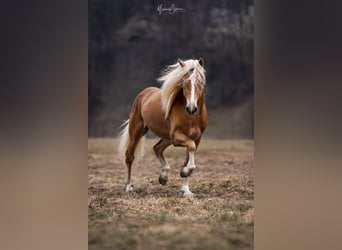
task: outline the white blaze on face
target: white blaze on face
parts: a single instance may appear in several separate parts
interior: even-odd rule
[[[190,99],[190,100],[187,106],[189,106],[192,111],[196,106],[197,109],[197,100],[195,98],[195,91],[197,76],[196,67],[190,77],[191,90]]]
[[[191,81],[191,95],[190,102],[191,108],[193,108],[195,104],[195,85],[193,81]]]

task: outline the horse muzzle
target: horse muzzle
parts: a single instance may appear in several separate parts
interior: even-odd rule
[[[192,107],[186,106],[186,112],[191,115],[195,114],[197,111],[197,107],[196,106]]]

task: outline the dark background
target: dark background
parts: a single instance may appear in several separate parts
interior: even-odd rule
[[[88,25],[89,32],[88,37],[88,75],[89,79],[88,100],[88,120],[89,136],[96,137],[116,136],[120,124],[128,117],[131,104],[137,94],[143,89],[149,86],[159,86],[156,80],[165,66],[176,62],[177,58],[186,59],[204,57],[207,74],[206,101],[209,113],[209,124],[205,136],[215,138],[253,138],[253,44],[254,14],[253,1],[249,0],[213,1],[170,1],[138,0],[122,1],[90,0],[88,6],[89,10]],[[157,8],[161,3],[165,8],[173,4],[186,10],[182,13],[171,14],[164,12],[159,16]]]

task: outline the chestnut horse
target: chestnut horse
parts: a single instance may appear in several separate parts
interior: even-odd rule
[[[150,130],[161,139],[154,145],[153,149],[162,166],[158,182],[162,185],[166,185],[168,178],[169,165],[165,159],[163,153],[166,148],[172,144],[176,146],[186,147],[187,151],[187,155],[186,160],[180,172],[181,177],[185,178],[182,188],[183,195],[192,195],[189,186],[188,178],[195,168],[195,152],[198,147],[203,133],[207,125],[207,112],[204,100],[204,88],[206,80],[204,66],[204,61],[201,57],[199,60],[189,60],[183,61],[179,59],[177,63],[169,66],[157,81],[163,82],[161,88],[151,87],[145,89],[138,94],[135,99],[131,108],[129,119],[122,125],[124,127],[120,134],[120,140],[118,150],[120,156],[125,159],[128,171],[127,174],[126,191],[132,191],[134,188],[131,182],[131,168],[134,161],[142,157],[143,153],[144,141],[145,134]]]

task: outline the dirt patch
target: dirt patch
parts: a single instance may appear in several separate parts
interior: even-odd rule
[[[152,152],[152,147],[158,140],[147,140],[145,157],[132,169],[133,180],[136,190],[131,193],[124,192],[126,169],[116,154],[117,141],[113,139],[88,139],[88,185],[89,249],[228,249],[253,249],[254,219],[254,185],[253,176],[254,146],[253,141],[235,141],[203,140],[196,156],[196,169],[190,178],[190,188],[194,195],[191,199],[182,197],[180,190],[182,182],[179,172],[185,156],[185,149],[171,147],[166,150],[166,157],[172,169],[169,173],[169,181],[166,186],[161,186],[158,181],[160,169],[160,164]]]

